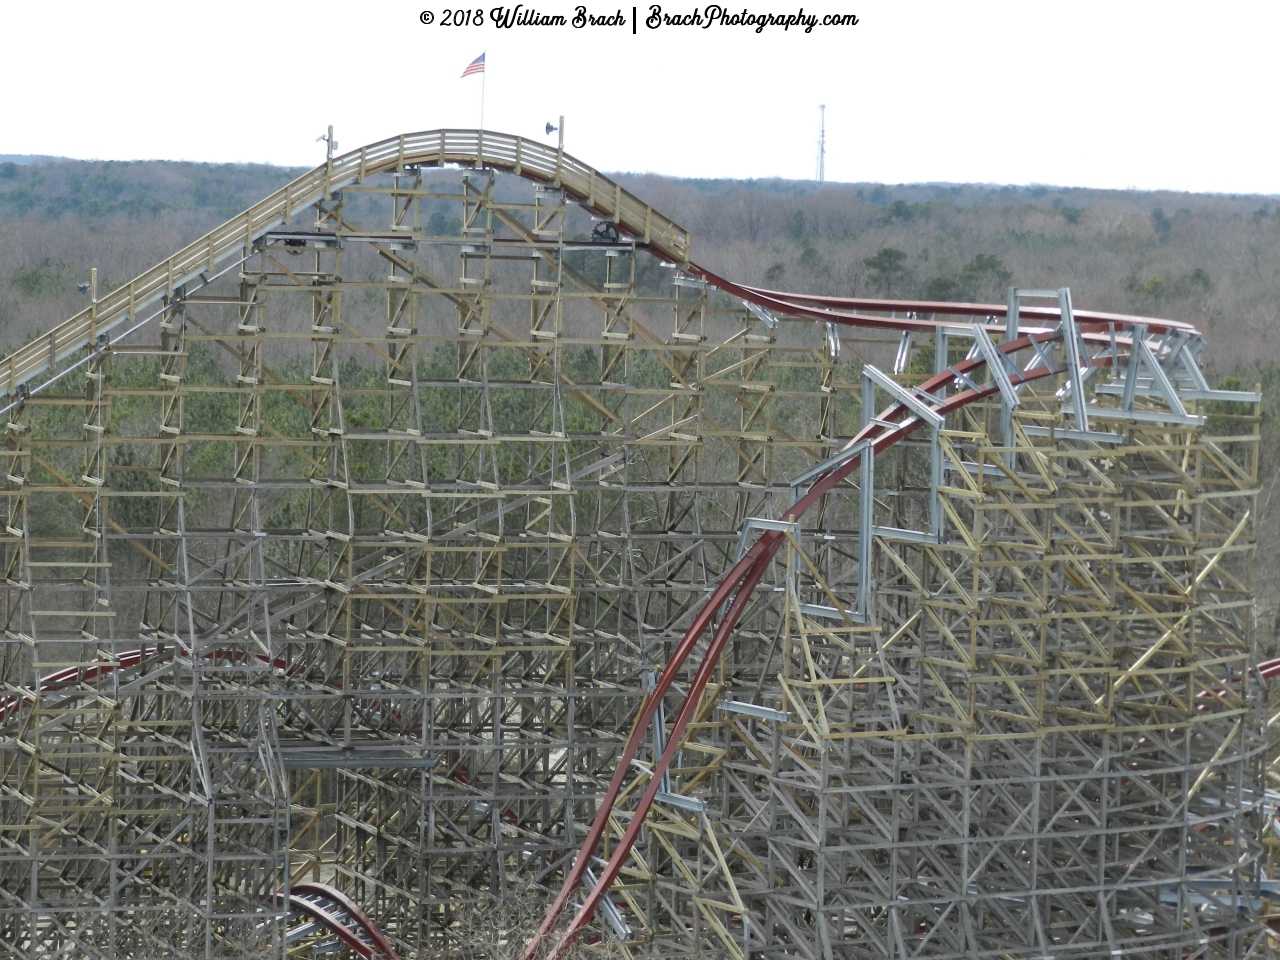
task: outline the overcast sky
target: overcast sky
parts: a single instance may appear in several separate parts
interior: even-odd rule
[[[803,5],[806,14],[855,13],[858,26],[762,31],[730,26],[645,28],[651,4],[638,4],[638,33],[631,34],[631,4],[584,3],[592,15],[623,11],[623,27],[492,27],[493,0],[483,0],[484,26],[443,27],[444,0],[353,2],[34,2],[0,3],[6,56],[0,61],[0,153],[120,159],[152,158],[313,165],[324,158],[316,139],[331,122],[342,150],[404,132],[479,125],[482,79],[459,75],[481,51],[487,54],[485,127],[546,140],[544,123],[564,114],[568,151],[604,171],[654,171],[683,177],[815,177],[819,103],[826,103],[828,180],[888,182],[952,181],[1280,194],[1273,60],[1280,4],[1141,2],[987,3],[835,0]],[[795,13],[802,5],[787,0],[723,0],[734,13]],[[538,2],[537,12],[572,16],[576,3]],[[666,13],[687,13],[706,5],[662,3]]]

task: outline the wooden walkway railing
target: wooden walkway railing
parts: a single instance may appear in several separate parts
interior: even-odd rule
[[[688,263],[690,233],[602,174],[559,149],[516,136],[477,130],[439,130],[398,136],[343,154],[308,172],[106,296],[6,358],[0,365],[0,396],[12,395],[16,389],[79,351],[191,281],[216,272],[217,265],[233,257],[243,257],[260,237],[327,195],[370,175],[411,165],[470,165],[491,167],[562,188],[597,215],[612,220],[628,234],[646,242],[654,252],[670,262]]]

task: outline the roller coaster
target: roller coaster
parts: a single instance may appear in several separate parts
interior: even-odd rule
[[[694,261],[689,231],[564,150],[492,131],[443,130],[397,136],[327,161],[6,358],[0,371],[5,438],[0,756],[0,957],[488,957],[560,960],[572,951],[622,957],[1238,957],[1266,955],[1274,813],[1267,795],[1266,678],[1252,641],[1252,564],[1261,396],[1211,388],[1200,368],[1203,335],[1183,322],[1075,309],[1068,289],[1013,289],[999,306],[816,296],[741,285]],[[534,902],[543,920],[485,939],[475,922]]]

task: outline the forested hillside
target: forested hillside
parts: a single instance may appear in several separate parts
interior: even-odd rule
[[[41,329],[48,329],[85,306],[75,284],[88,282],[91,268],[98,267],[102,292],[123,283],[295,177],[300,170],[254,165],[216,165],[172,162],[115,162],[47,161],[23,164],[11,160],[0,162],[0,346],[13,348]]]
[[[1262,384],[1267,395],[1265,433],[1280,442],[1274,410],[1280,383],[1280,203],[1261,197],[969,185],[889,185],[762,181],[690,181],[647,175],[621,175],[621,183],[693,231],[693,259],[731,278],[768,287],[819,293],[1003,302],[1006,286],[1071,287],[1077,306],[1163,316],[1194,322],[1207,334],[1206,362],[1212,379]],[[78,288],[96,265],[104,291],[123,282],[299,174],[298,170],[257,165],[212,165],[172,162],[0,161],[0,348],[12,348],[84,307]],[[1272,506],[1280,443],[1268,441],[1260,509],[1260,628],[1269,638],[1280,625],[1280,538],[1278,506]]]

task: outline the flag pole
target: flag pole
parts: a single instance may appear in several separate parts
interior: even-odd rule
[[[482,95],[480,117],[480,128],[483,132],[484,126],[485,89],[487,75],[487,57],[486,59],[485,69],[481,71],[482,81]]]

